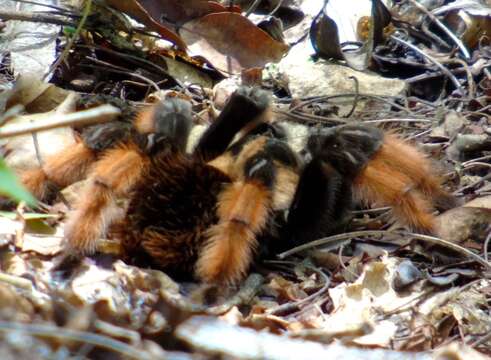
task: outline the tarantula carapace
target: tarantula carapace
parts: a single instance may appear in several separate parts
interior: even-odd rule
[[[279,250],[334,233],[344,226],[353,199],[392,206],[398,219],[417,231],[431,232],[433,228],[432,205],[443,205],[451,199],[441,188],[439,178],[432,174],[430,163],[422,153],[393,134],[386,134],[374,127],[358,124],[318,130],[312,133],[307,142],[308,160],[302,158],[289,147],[283,127],[267,121],[269,98],[263,90],[241,87],[233,94],[216,120],[203,134],[190,155],[185,150],[192,123],[191,108],[187,101],[176,98],[167,99],[141,112],[135,121],[134,131],[116,146],[98,155],[83,142],[61,155],[46,160],[45,168],[26,171],[21,178],[32,192],[41,198],[46,195],[48,180],[61,187],[88,175],[88,182],[65,227],[68,254],[89,254],[95,251],[97,239],[109,232],[121,239],[125,259],[143,259],[146,264],[180,273],[191,274],[202,281],[230,283],[238,281],[244,276],[255,258],[269,249]],[[123,212],[116,202],[119,196],[129,197],[129,205]]]

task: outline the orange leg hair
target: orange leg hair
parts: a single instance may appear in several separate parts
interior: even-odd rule
[[[391,206],[396,218],[413,229],[427,233],[433,232],[434,224],[433,208],[449,209],[455,205],[455,199],[444,191],[441,185],[441,180],[425,155],[416,148],[393,133],[383,133],[380,129],[362,124],[349,124],[327,131],[322,135],[315,135],[308,143],[314,153],[318,151],[330,162],[337,171],[348,179],[353,179],[353,193],[358,200],[373,204]]]
[[[384,140],[384,144],[379,152],[385,163],[392,168],[408,176],[415,185],[424,195],[433,200],[434,204],[440,206],[446,210],[455,206],[455,199],[440,187],[442,182],[440,177],[436,175],[430,160],[423,153],[394,134],[385,134]]]
[[[96,243],[99,238],[105,236],[108,228],[115,220],[123,215],[116,202],[118,197],[126,195],[141,178],[149,163],[148,159],[140,151],[136,145],[125,145],[106,152],[103,158],[96,163],[92,169],[88,182],[75,206],[75,211],[70,215],[65,227],[65,237],[70,248],[80,253],[93,253],[96,249]]]
[[[39,167],[22,171],[19,175],[22,183],[35,197],[42,201],[47,199],[52,196],[49,186],[51,182],[61,189],[75,182],[82,180],[86,175],[91,165],[96,159],[94,152],[88,148],[81,142],[80,142],[64,149],[58,153],[47,158],[43,167]]]
[[[270,208],[272,193],[262,184],[253,180],[245,182],[241,181],[231,184],[220,194],[217,211],[220,221],[207,231],[208,240],[199,254],[195,270],[197,277],[206,282],[218,282],[233,283],[240,280],[246,273],[251,263],[257,244],[256,236],[263,229],[266,224]]]
[[[431,183],[431,174],[424,169],[425,163],[421,164],[421,169],[411,162],[416,159],[407,159],[399,163],[399,159],[412,154],[404,153],[394,155],[393,150],[384,143],[382,147],[368,163],[354,181],[354,194],[359,200],[393,207],[394,214],[398,220],[404,222],[413,229],[427,233],[432,233],[434,226],[434,217],[431,213],[432,204],[420,187],[422,178],[427,177],[425,186]],[[417,151],[411,147],[410,151]]]

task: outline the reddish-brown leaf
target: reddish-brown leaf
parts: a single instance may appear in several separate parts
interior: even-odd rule
[[[264,66],[267,62],[278,62],[289,47],[285,44],[275,40],[242,15],[232,12],[221,12],[206,15],[198,19],[193,20],[185,24],[180,31],[180,34],[194,54],[203,56],[221,71],[228,73],[240,73],[241,69]]]
[[[229,11],[223,5],[204,0],[168,0],[164,1],[146,0],[138,0],[139,4],[146,9],[147,12],[155,19],[157,19],[164,23],[170,23],[178,25],[181,25],[186,22],[213,12]]]
[[[120,11],[135,19],[145,25],[150,29],[158,33],[166,40],[171,42],[181,49],[186,49],[186,45],[182,39],[174,32],[166,27],[162,25],[153,17],[150,14],[138,1],[134,0],[122,1],[112,0],[108,0],[107,3],[111,6]]]

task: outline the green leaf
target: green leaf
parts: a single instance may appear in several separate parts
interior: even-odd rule
[[[25,220],[31,220],[44,219],[57,218],[60,216],[56,214],[29,213],[23,213],[22,216]],[[6,211],[0,211],[0,217],[4,217],[9,219],[11,220],[15,220],[18,216],[18,214],[14,212]]]
[[[0,157],[0,195],[4,195],[9,197],[17,201],[24,201],[28,204],[32,206],[36,205],[36,200],[19,182],[17,178],[13,172],[7,166],[4,160]]]
[[[72,36],[75,32],[75,28],[71,26],[64,26],[63,29],[64,35],[68,36]]]

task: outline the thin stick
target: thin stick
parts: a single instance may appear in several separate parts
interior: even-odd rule
[[[386,103],[398,109],[411,113],[412,111],[406,107],[400,105],[393,101],[388,100],[391,98],[396,98],[396,96],[378,95],[368,94],[364,93],[360,93],[348,93],[332,95],[319,96],[307,99],[293,107],[288,110],[292,112],[310,104],[317,102],[342,98],[351,97],[367,98],[372,99]]]
[[[388,118],[386,119],[379,119],[365,120],[362,122],[367,123],[381,123],[392,122],[411,123],[431,123],[434,121],[432,120],[427,119],[409,118]]]
[[[53,115],[54,119],[51,119],[38,124],[27,124],[7,126],[0,129],[0,139],[28,134],[32,133],[61,127],[74,125],[83,126],[107,122],[112,120],[122,112],[119,109],[109,104],[105,104],[98,107],[72,113],[66,114]]]
[[[257,293],[264,282],[264,278],[260,274],[252,273],[246,280],[237,293],[223,304],[211,307],[206,310],[206,314],[216,315],[220,315],[225,313],[230,310],[233,306],[237,306],[245,304],[249,304]]]
[[[453,195],[457,195],[461,194],[466,190],[473,188],[478,185],[482,183],[487,180],[491,179],[491,173],[488,174],[482,177],[470,184],[457,190],[452,193]]]
[[[123,67],[118,66],[98,59],[87,56],[85,58],[97,64],[109,67],[109,69],[106,69],[102,68],[101,70],[109,71],[117,73],[127,74],[128,75],[144,81],[154,87],[155,91],[159,91],[160,89],[158,85],[155,82],[148,78],[142,75],[133,72]]]
[[[469,344],[470,347],[475,348],[481,345],[487,343],[490,339],[491,341],[491,331],[480,338]]]
[[[10,0],[16,2],[29,4],[36,5],[41,7],[45,7],[50,8],[56,10],[60,12],[66,13],[70,13],[69,10],[62,7],[54,6],[56,5],[44,4],[39,2],[24,0]]]
[[[355,87],[355,96],[353,100],[353,104],[351,109],[347,115],[343,117],[347,118],[351,117],[353,114],[358,104],[359,98],[359,83],[358,79],[354,76],[349,76],[349,79],[351,79],[354,81]]]
[[[43,77],[45,79],[51,74],[68,55],[74,43],[78,38],[81,31],[85,24],[91,9],[92,0],[87,0],[84,7],[83,11],[82,16],[73,35],[68,40],[62,52],[58,58],[50,67]]]
[[[490,261],[488,259],[488,252],[489,244],[491,240],[491,226],[490,228],[489,226],[490,230],[487,236],[483,246],[484,252],[484,258],[486,261]]]
[[[255,0],[250,7],[249,7],[244,15],[246,17],[247,17],[253,13],[256,9],[259,4],[260,4],[261,0]]]
[[[435,237],[427,235],[410,233],[407,233],[404,235],[413,237],[417,239],[440,245],[456,251],[466,255],[485,267],[491,270],[491,263],[487,261],[480,256],[465,248],[461,246],[440,238]]]
[[[486,167],[491,168],[491,164],[482,162],[475,161],[473,162],[468,164],[462,167],[465,169],[467,169],[475,167]]]
[[[438,26],[448,35],[459,48],[466,59],[470,59],[470,53],[460,39],[457,38],[454,33],[447,28],[439,19],[424,6],[418,2],[414,0],[409,0],[411,3],[413,5],[423,12]]]
[[[416,52],[431,62],[439,68],[452,82],[462,95],[466,94],[464,90],[455,76],[445,67],[433,57],[425,53],[420,49],[414,45],[408,42],[393,35],[391,35],[390,38],[397,42],[402,44]]]
[[[325,273],[320,270],[309,266],[305,267],[309,269],[319,275],[323,278],[324,282],[323,286],[317,291],[310,295],[302,299],[277,306],[273,308],[266,310],[266,314],[278,315],[287,311],[298,308],[302,305],[309,302],[327,291],[331,283],[330,279]]]
[[[5,20],[3,21],[14,20],[31,22],[40,23],[46,23],[58,25],[69,26],[75,26],[76,23],[65,18],[56,15],[35,13],[33,12],[24,12],[12,11],[0,10],[0,19]]]
[[[278,258],[283,259],[291,255],[311,248],[333,243],[337,242],[341,240],[352,239],[356,237],[367,236],[375,236],[394,235],[404,237],[411,237],[432,243],[438,244],[464,254],[489,269],[491,269],[491,263],[469,250],[458,245],[442,239],[428,235],[418,234],[402,231],[393,231],[371,230],[369,231],[359,231],[335,235],[313,241],[296,247],[278,255]]]
[[[32,291],[33,287],[32,281],[23,277],[21,277],[9,274],[2,272],[0,272],[0,282],[8,283],[9,284],[19,288]]]
[[[128,61],[132,61],[132,62],[141,64],[142,63],[154,68],[158,71],[163,75],[174,80],[178,86],[184,89],[186,88],[184,84],[173,76],[169,74],[169,72],[162,67],[148,60],[141,58],[137,56],[113,50],[97,45],[91,46],[81,44],[75,46],[90,49],[95,49],[111,54],[128,59]]]
[[[44,164],[40,149],[39,144],[37,133],[38,132],[33,132],[31,133],[34,147],[37,160],[40,167],[43,168]]]
[[[273,10],[269,13],[269,16],[273,16],[276,12],[282,5],[284,0],[280,0]]]
[[[0,331],[7,333],[14,332],[23,332],[31,335],[45,338],[62,339],[95,345],[135,359],[154,359],[146,351],[132,347],[123,342],[104,336],[98,334],[65,328],[43,324],[29,324],[12,322],[0,321]]]
[[[470,164],[475,162],[479,162],[485,160],[491,160],[491,155],[487,155],[485,156],[484,156],[476,158],[466,161],[460,164],[464,167]]]
[[[308,249],[319,246],[331,244],[335,243],[342,240],[347,240],[357,236],[380,235],[377,231],[360,231],[356,232],[353,232],[334,235],[316,240],[293,248],[277,255],[278,259],[283,259],[289,256]]]

